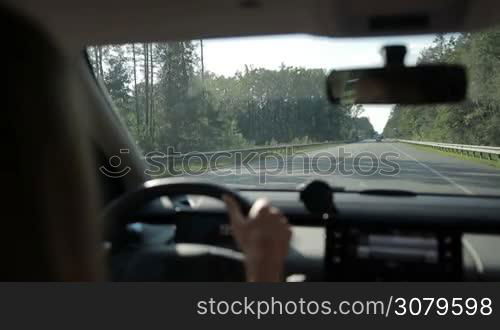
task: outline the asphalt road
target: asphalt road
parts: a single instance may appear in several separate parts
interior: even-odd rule
[[[418,192],[451,194],[500,195],[500,169],[474,162],[446,156],[435,152],[423,150],[412,145],[384,141],[378,142],[368,140],[363,142],[331,147],[277,158],[273,156],[256,158],[246,163],[204,173],[198,176],[199,179],[240,188],[275,188],[292,189],[303,183],[316,179],[324,180],[333,186],[343,187],[348,190],[385,189],[394,189]]]

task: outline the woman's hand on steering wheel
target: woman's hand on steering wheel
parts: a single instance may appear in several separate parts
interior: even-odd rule
[[[235,239],[245,256],[245,264],[247,281],[254,282],[275,282],[283,280],[285,259],[288,253],[291,236],[291,230],[286,217],[282,214],[280,210],[270,205],[268,201],[264,199],[260,199],[255,202],[250,210],[248,217],[244,216],[237,201],[231,196],[225,195],[223,198],[227,208],[233,235]]]

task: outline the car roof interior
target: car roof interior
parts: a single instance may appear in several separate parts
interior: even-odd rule
[[[77,1],[49,0],[41,2],[36,0],[6,0],[10,5],[17,8],[36,19],[65,47],[75,50],[81,50],[87,45],[115,43],[198,39],[202,38],[274,34],[303,33],[328,36],[350,37],[405,34],[470,31],[490,26],[498,22],[500,15],[500,2],[493,0],[411,0],[406,1],[390,0],[369,1],[363,0],[225,0],[211,1],[113,0],[105,1],[93,0]]]

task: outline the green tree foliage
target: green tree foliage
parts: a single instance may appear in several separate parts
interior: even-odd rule
[[[362,140],[365,139],[371,139],[375,135],[375,131],[368,118],[366,117],[355,118],[355,131],[356,129],[357,138]]]
[[[230,112],[236,120],[238,128],[246,139],[256,144],[264,144],[273,141],[280,143],[287,143],[296,138],[308,137],[315,141],[332,140],[344,138],[340,125],[345,121],[349,121],[347,106],[332,106],[325,97],[324,86],[326,77],[324,70],[289,67],[282,65],[279,70],[270,70],[259,68],[246,68],[232,77],[224,77],[210,76],[205,80],[207,91],[213,95],[218,102],[218,106]]]
[[[108,89],[109,94],[113,100],[116,107],[120,112],[120,114],[129,124],[131,120],[130,116],[131,114],[131,103],[132,99],[130,87],[129,88],[130,73],[127,67],[127,60],[124,55],[124,50],[120,47],[112,47],[113,56],[107,57],[107,64],[108,68],[103,78],[105,84]]]
[[[374,130],[367,118],[358,118],[363,109],[359,106],[345,105],[331,105],[327,100],[325,90],[326,72],[321,69],[307,69],[282,65],[277,71],[245,66],[241,72],[229,77],[203,71],[200,61],[197,42],[170,42],[165,43],[125,45],[121,46],[93,47],[89,49],[89,56],[97,76],[103,80],[119,114],[140,146],[145,150],[166,150],[170,146],[181,152],[218,150],[279,143],[305,143],[330,140],[342,140],[372,137]]]
[[[500,80],[500,29],[489,31],[454,35],[450,37],[438,36],[431,47],[427,48],[420,54],[419,63],[461,63],[467,68],[469,83],[469,95],[468,100],[459,104],[444,104],[429,106],[395,106],[384,130],[385,137],[393,137],[420,140],[428,140],[453,143],[488,145],[500,145]]]

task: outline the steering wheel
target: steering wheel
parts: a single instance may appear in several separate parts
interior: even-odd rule
[[[173,244],[136,251],[132,257],[128,254],[126,265],[122,265],[118,274],[113,274],[114,280],[137,281],[201,281],[244,280],[243,255],[237,251],[203,244],[186,244]],[[103,219],[105,226],[105,239],[110,245],[110,257],[113,258],[123,253],[127,245],[127,224],[137,221],[137,217],[131,217],[147,203],[162,197],[170,197],[188,194],[205,196],[220,199],[226,194],[232,197],[239,203],[243,213],[247,215],[252,205],[236,192],[226,187],[210,183],[204,183],[182,178],[167,178],[148,181],[132,192],[127,193],[110,203],[103,212]]]

